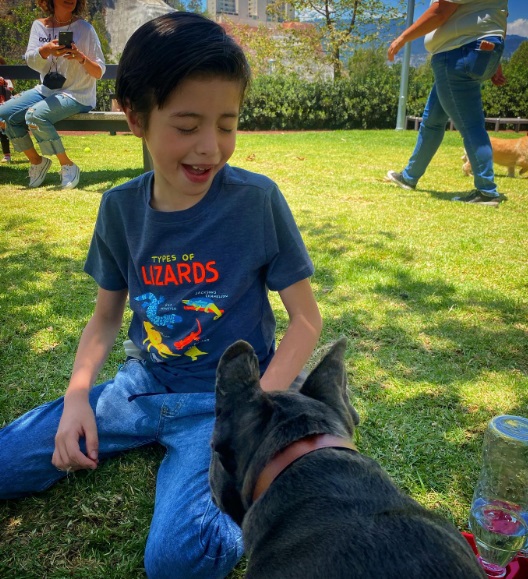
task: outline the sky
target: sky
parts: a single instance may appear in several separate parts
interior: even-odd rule
[[[528,38],[528,0],[508,0],[509,17],[508,18],[508,34],[514,34],[519,36]],[[414,21],[430,6],[430,0],[414,0],[415,5],[414,14]],[[306,11],[306,19],[317,17],[314,12]],[[395,6],[396,0],[386,0],[387,4]],[[404,5],[407,3],[404,1]]]
[[[508,3],[509,14],[508,21],[508,34],[514,34],[528,38],[528,0],[509,0]],[[414,18],[415,20],[426,10],[429,5],[429,1],[419,0],[415,0],[415,11]]]

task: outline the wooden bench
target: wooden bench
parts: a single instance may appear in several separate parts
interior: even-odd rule
[[[526,126],[528,130],[528,119],[524,119],[519,117],[515,118],[510,118],[495,117],[491,118],[485,118],[486,124],[493,124],[495,132],[499,131],[501,126],[513,125],[515,132],[519,132],[522,126]],[[414,126],[414,130],[418,130],[419,126],[422,121],[422,117],[412,116],[406,116],[406,127],[408,127],[410,121]],[[449,120],[448,123],[450,130],[456,130],[453,121]]]
[[[91,112],[77,114],[56,123],[55,126],[58,131],[107,132],[114,134],[117,132],[130,132],[125,113],[120,111],[89,111]],[[34,80],[38,81],[40,77],[39,73],[25,65],[0,65],[0,76],[12,80]],[[143,166],[145,172],[153,169],[152,161],[144,140],[143,141]],[[115,80],[117,72],[118,65],[112,64],[108,64],[102,80]]]

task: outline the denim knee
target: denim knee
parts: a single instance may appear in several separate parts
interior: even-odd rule
[[[178,547],[172,545],[167,548],[163,545],[158,544],[154,545],[149,542],[145,551],[144,564],[148,579],[207,579],[224,578],[236,565],[239,559],[234,554],[227,561],[225,557],[215,559],[195,549],[189,550],[182,546]]]
[[[163,534],[155,539],[151,530],[145,551],[144,564],[148,579],[220,579],[226,577],[237,564],[243,554],[243,546],[240,529],[232,522],[232,528],[226,533],[226,528],[216,528],[211,530],[215,536],[199,537],[198,531],[193,537],[189,527],[194,525],[189,520],[185,530],[187,540],[179,541],[181,534],[173,529],[165,529]]]
[[[39,122],[42,120],[37,116],[35,114],[35,110],[33,107],[29,107],[27,111],[26,112],[25,117],[26,125],[31,129],[37,127],[38,129],[39,125]]]

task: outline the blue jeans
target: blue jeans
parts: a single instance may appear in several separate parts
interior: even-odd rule
[[[12,98],[0,106],[0,121],[4,121],[6,125],[4,132],[8,137],[16,151],[22,152],[34,148],[29,131],[31,131],[40,147],[42,155],[54,155],[66,152],[54,125],[57,122],[76,114],[90,111],[92,107],[84,105],[61,93],[50,96],[46,98],[36,89],[30,89]]]
[[[463,139],[464,145],[473,170],[475,188],[490,197],[498,197],[498,193],[494,178],[492,152],[489,136],[485,128],[485,120],[481,96],[481,84],[491,78],[497,70],[504,47],[503,40],[499,37],[489,37],[485,39],[494,42],[495,48],[491,51],[480,50],[480,40],[472,42],[457,49],[433,55],[431,62],[434,74],[435,81],[426,105],[414,152],[402,174],[405,181],[415,186],[424,173],[443,140],[448,119],[451,118]]]
[[[127,361],[113,380],[93,388],[89,399],[95,413],[99,437],[99,456],[101,460],[126,450],[156,442],[164,446],[167,452],[158,470],[154,513],[145,550],[145,567],[149,578],[210,579],[224,577],[235,567],[244,551],[239,527],[212,503],[208,481],[210,442],[214,421],[215,394],[211,392],[182,394],[169,392],[157,382],[141,361],[132,359]],[[63,398],[30,411],[0,431],[0,499],[15,498],[46,489],[66,475],[51,464],[55,436],[63,408]]]

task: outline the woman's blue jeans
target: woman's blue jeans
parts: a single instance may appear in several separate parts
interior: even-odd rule
[[[99,438],[99,456],[101,460],[126,450],[156,442],[166,447],[166,454],[158,470],[154,513],[145,550],[145,567],[149,578],[194,579],[211,579],[225,577],[236,565],[243,553],[241,532],[238,526],[212,503],[208,481],[210,442],[214,421],[215,393],[171,393],[158,383],[141,361],[132,359],[127,361],[113,380],[91,389],[90,402],[96,416]],[[66,475],[51,464],[55,436],[63,408],[63,398],[30,411],[0,431],[0,499],[15,498],[46,489]]]
[[[55,128],[54,124],[59,121],[75,114],[91,111],[91,106],[83,105],[68,96],[59,93],[46,98],[37,89],[30,89],[15,96],[0,106],[0,121],[4,121],[6,125],[4,132],[8,137],[16,151],[22,152],[34,148],[29,131],[34,135],[43,155],[54,155],[66,152],[63,144]]]
[[[464,146],[473,170],[475,188],[488,196],[495,197],[499,195],[494,180],[492,153],[489,137],[486,128],[481,96],[481,84],[491,78],[497,70],[504,47],[503,40],[499,37],[489,37],[485,39],[494,43],[496,47],[490,51],[480,50],[480,40],[472,42],[457,49],[433,55],[431,62],[434,74],[435,81],[427,102],[414,151],[402,174],[405,181],[415,186],[424,173],[443,140],[448,119],[451,118],[463,138]]]

